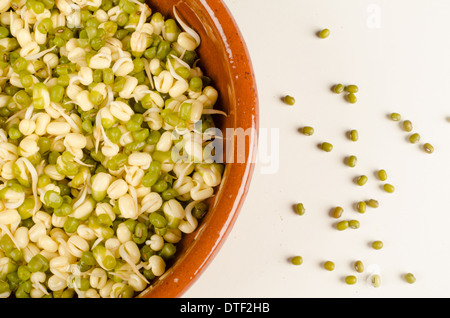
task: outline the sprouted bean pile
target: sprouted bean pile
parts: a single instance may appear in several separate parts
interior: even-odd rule
[[[223,112],[214,109],[219,94],[197,64],[198,59],[196,50],[200,44],[200,36],[182,21],[174,8],[174,18],[163,17],[141,1],[131,0],[1,0],[0,6],[0,297],[134,297],[165,272],[183,235],[194,231],[208,208],[205,200],[214,195],[214,188],[221,183],[223,165],[201,155],[214,136],[204,132],[214,125],[212,115]],[[175,161],[172,153],[185,153]]]

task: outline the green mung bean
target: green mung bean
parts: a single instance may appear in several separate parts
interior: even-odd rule
[[[362,175],[358,177],[356,181],[357,185],[362,186],[366,184],[368,180],[368,177],[366,175]]]
[[[425,143],[423,146],[424,151],[428,153],[433,153],[434,151],[434,147],[429,143]]]
[[[319,33],[319,37],[323,39],[327,38],[330,34],[330,30],[326,28],[324,29],[322,29]]]
[[[287,95],[283,98],[284,102],[288,105],[292,105],[291,106],[295,104],[295,98],[293,96]]]
[[[412,122],[409,120],[404,120],[402,124],[403,129],[407,132],[408,132],[412,131],[413,127]]]
[[[353,155],[352,155],[346,158],[346,164],[350,167],[355,167],[357,163],[357,157]]]
[[[326,152],[331,152],[333,150],[333,146],[332,144],[327,142],[323,142],[321,145],[321,149],[325,151]]]

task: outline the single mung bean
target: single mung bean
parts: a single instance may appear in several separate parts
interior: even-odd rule
[[[353,266],[355,270],[359,273],[362,273],[364,270],[364,265],[362,261],[358,260],[359,261],[355,261],[354,266]]]
[[[306,126],[301,129],[303,130],[301,130],[304,135],[310,136],[314,134],[314,128],[309,126]]]
[[[349,275],[345,277],[345,280],[346,284],[351,285],[356,284],[357,280],[356,276],[352,275]]]
[[[382,249],[383,247],[383,242],[378,240],[373,242],[372,243],[372,248],[378,250]]]
[[[321,145],[321,149],[327,152],[331,152],[333,148],[333,145],[332,144],[327,142],[323,142]]]
[[[361,176],[357,178],[357,185],[362,186],[368,181],[368,177],[365,175],[361,175]]]
[[[153,212],[149,214],[149,221],[154,227],[159,228],[163,228],[167,225],[167,221],[165,217],[159,213]]]
[[[295,98],[289,95],[286,95],[283,99],[286,104],[291,105],[291,106],[295,104]]]
[[[331,261],[326,261],[323,265],[324,268],[329,271],[333,271],[335,268],[335,263]]]
[[[63,203],[63,200],[61,196],[56,192],[52,190],[50,190],[46,192],[45,191],[44,200],[45,205],[55,209],[55,208],[59,208]]]
[[[189,87],[192,91],[197,92],[203,91],[202,90],[203,86],[203,82],[201,78],[199,77],[194,77],[190,79],[189,83]],[[288,104],[292,105],[294,104],[289,104],[291,103],[286,100],[287,96],[286,95],[285,99],[286,102],[288,102]],[[288,97],[290,98],[294,98],[290,96]],[[295,103],[295,100],[293,100],[293,103]]]
[[[403,129],[408,132],[412,131],[413,127],[412,122],[409,120],[404,120],[402,124]]]
[[[1,239],[0,240],[0,249],[5,252],[9,252],[10,251],[14,248],[14,244],[10,237],[7,235],[3,235]]]
[[[301,265],[303,263],[303,259],[302,256],[295,256],[291,259],[291,263],[294,265]]]
[[[373,199],[369,199],[368,201],[367,199],[366,205],[373,208],[378,208],[379,204],[379,202],[377,200]]]
[[[29,279],[31,275],[31,273],[27,266],[25,265],[20,265],[18,268],[17,272],[20,280],[25,281]]]
[[[379,170],[377,173],[377,177],[378,175],[379,180],[383,181],[387,180],[387,172],[383,169]]]
[[[347,166],[351,167],[355,167],[357,163],[357,157],[353,155],[352,155],[348,157],[347,156],[346,162]]]
[[[43,272],[47,271],[49,268],[49,261],[46,257],[41,254],[36,254],[36,255],[32,257],[27,266],[31,273],[32,272],[39,272],[37,271]]]
[[[7,281],[0,280],[0,294],[5,293],[10,291],[10,286]]]
[[[409,138],[410,143],[413,143],[414,144],[419,142],[420,140],[420,134],[416,133],[412,134]]]
[[[357,209],[359,213],[365,213],[366,211],[366,206],[367,206],[366,202],[362,201],[359,201],[357,204]]]
[[[345,91],[351,93],[357,93],[359,90],[358,86],[353,84],[349,85],[348,84],[345,88]]]
[[[295,209],[297,214],[300,215],[304,215],[306,210],[305,209],[304,205],[302,204],[304,203],[297,203]]]
[[[357,102],[357,98],[355,94],[353,93],[348,93],[346,96],[348,102],[353,104]]]
[[[393,193],[395,191],[395,187],[392,185],[387,183],[383,185],[383,189],[387,192],[389,193]]]
[[[411,273],[406,273],[404,276],[405,281],[409,283],[410,284],[411,284],[415,283],[416,279],[414,275]]]
[[[323,29],[319,32],[319,37],[323,39],[327,38],[330,34],[330,30],[327,28]]]
[[[360,222],[357,220],[352,220],[348,221],[348,226],[353,229],[356,229],[360,227]]]
[[[349,136],[350,140],[355,142],[358,141],[359,137],[358,131],[356,130],[352,130],[349,132]]]
[[[336,224],[336,229],[340,231],[342,231],[348,228],[349,226],[349,222],[346,220],[342,221],[341,221]]]
[[[1,26],[0,29],[0,39],[4,39],[4,38],[8,37],[9,33],[9,29],[5,27]]]
[[[375,274],[371,276],[370,281],[372,286],[376,288],[380,287],[381,285],[381,276],[377,274]]]
[[[342,215],[344,211],[344,209],[342,207],[338,206],[339,207],[335,207],[332,212],[332,216],[335,218],[340,218]]]
[[[392,119],[390,120],[396,121],[400,121],[401,119],[401,115],[398,113],[391,113],[390,118]]]
[[[337,94],[339,94],[343,92],[345,88],[344,85],[340,84],[336,84],[333,88],[333,91]]]
[[[159,256],[166,260],[172,259],[176,252],[176,247],[174,244],[170,243],[164,243],[163,247],[159,252]]]
[[[425,143],[423,146],[424,151],[428,153],[433,153],[434,151],[434,147],[429,143]]]

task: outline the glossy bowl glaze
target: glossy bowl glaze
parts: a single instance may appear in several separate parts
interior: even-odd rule
[[[225,240],[235,221],[247,193],[254,166],[256,155],[258,124],[258,100],[256,83],[250,59],[244,40],[234,20],[226,6],[221,0],[146,0],[152,10],[160,12],[166,17],[173,17],[174,5],[181,19],[198,32],[202,41],[198,51],[200,60],[199,65],[207,76],[212,79],[212,84],[219,92],[219,99],[215,107],[226,112],[229,116],[214,115],[216,126],[223,132],[224,140],[225,168],[222,183],[218,188],[215,196],[211,199],[209,212],[201,221],[196,231],[184,237],[177,247],[177,254],[173,263],[169,265],[165,274],[153,282],[151,286],[141,293],[138,297],[155,298],[179,298],[194,282],[212,260]]]

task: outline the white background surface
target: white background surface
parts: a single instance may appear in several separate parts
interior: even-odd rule
[[[271,153],[261,144],[260,155],[272,155],[272,163],[278,169],[270,171],[267,161],[259,160],[246,201],[232,231],[217,256],[183,297],[450,297],[450,276],[447,265],[450,260],[450,125],[449,118],[450,58],[450,1],[442,0],[387,1],[363,0],[225,0],[247,43],[252,59],[259,89],[261,138],[269,141],[273,148]],[[408,134],[386,116],[392,112],[398,112],[413,122],[414,130],[422,135],[422,142],[431,142],[436,151],[430,155],[406,141]],[[345,209],[342,219],[358,219],[362,227],[339,232],[333,227],[337,220],[330,217],[329,210],[338,205]],[[350,104],[329,90],[336,83],[359,85],[358,103]],[[374,172],[382,168],[388,172],[388,181],[397,187],[395,193],[389,195],[379,188],[383,184],[374,177]],[[380,207],[361,214],[354,210],[353,203],[370,198],[378,199]],[[371,269],[376,271],[382,276],[382,286],[375,290],[365,282]],[[358,165],[354,168],[345,167],[343,160],[349,154],[358,156]],[[315,135],[308,137],[301,135],[297,130],[306,124],[315,127]],[[352,182],[353,178],[364,173],[370,178],[365,186],[359,187]],[[330,154],[317,149],[317,143],[330,141],[335,147]],[[280,97],[291,93],[296,99],[295,107],[280,103]],[[302,216],[295,215],[292,207],[297,201],[305,204],[306,214]],[[357,128],[360,137],[358,143],[346,139],[346,131]],[[366,267],[365,273],[356,273],[351,266],[355,260],[362,260]],[[414,285],[407,284],[401,277],[406,272],[413,272],[418,280]],[[327,260],[335,261],[336,269],[332,272],[325,271],[320,264]],[[315,33],[325,27],[332,31],[328,39],[319,39]],[[304,260],[301,266],[292,265],[288,258],[300,254]],[[350,286],[343,282],[344,276],[357,275],[358,283]],[[374,240],[383,240],[383,250],[373,250],[369,244]],[[270,131],[279,132],[279,138],[270,138]]]

